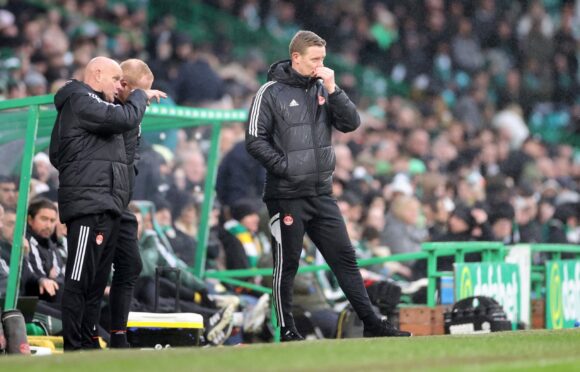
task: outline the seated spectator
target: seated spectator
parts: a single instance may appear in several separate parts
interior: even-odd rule
[[[448,222],[447,233],[441,236],[438,241],[446,242],[489,241],[495,240],[492,233],[487,218],[487,214],[483,209],[477,208],[471,208],[459,203],[452,212]],[[453,271],[454,256],[451,256],[438,257],[437,269],[440,271]],[[480,254],[468,254],[465,259],[468,261],[481,261]]]
[[[578,244],[579,240],[577,234],[578,234],[577,229],[579,225],[578,221],[579,221],[580,207],[579,203],[566,203],[557,205],[553,216],[547,223],[547,232],[546,243],[566,244]]]
[[[0,219],[0,250],[1,256],[5,261],[9,263],[9,259],[13,240],[14,230],[15,225],[16,221],[16,212],[14,209],[2,207],[2,219]],[[0,207],[2,206],[0,203]]]
[[[18,186],[15,178],[11,176],[0,175],[0,204],[5,208],[9,208],[16,209],[18,197]]]
[[[180,163],[175,172],[176,179],[175,181],[175,185],[178,190],[184,191],[194,196],[194,201],[199,204],[202,200],[203,196],[203,191],[207,169],[205,158],[202,152],[195,148],[187,149],[181,153],[180,159]]]
[[[25,295],[38,295],[42,299],[55,304],[58,308],[64,282],[64,264],[55,242],[51,239],[55,231],[58,211],[53,202],[43,198],[39,198],[30,203],[28,214],[26,238],[28,239],[30,247],[30,252],[28,256],[27,265],[32,280],[25,287]]]
[[[198,224],[197,204],[192,196],[184,192],[177,192],[172,195],[170,205],[163,205],[163,207],[172,207],[170,215],[163,210],[157,210],[158,214],[164,214],[163,221],[166,234],[176,254],[184,261],[193,266],[195,258],[197,244]]]
[[[10,261],[15,222],[16,220],[16,212],[12,209],[4,209],[0,203],[0,297],[4,296],[6,291],[8,278],[10,270]],[[26,239],[22,239],[22,245],[24,260],[23,262],[24,266],[21,275],[21,288],[25,288],[30,278],[30,272],[27,265],[27,259],[30,248]]]
[[[54,225],[57,215],[56,208],[53,203],[45,199],[37,199],[30,203],[26,236],[22,240],[23,260],[20,281],[20,294],[30,296],[39,296],[41,300],[37,304],[35,319],[43,323],[50,335],[58,335],[62,328],[60,306],[60,300],[63,283],[63,277],[64,263],[52,238],[54,234]],[[3,296],[9,272],[9,267],[16,216],[16,212],[9,208],[0,222],[0,297]],[[99,335],[106,337],[106,332],[99,328]],[[28,238],[31,242],[30,246]]]
[[[401,195],[394,200],[388,213],[386,219],[385,228],[382,233],[381,238],[381,243],[389,247],[393,254],[417,252],[421,250],[421,243],[427,239],[427,230],[423,227],[419,227],[418,224],[420,213],[420,204],[416,197],[411,196]],[[412,266],[414,262],[408,262],[407,265]]]
[[[422,210],[426,220],[426,225],[430,239],[433,240],[437,240],[447,232],[447,223],[450,213],[454,207],[452,201],[448,198],[431,198],[424,202]]]
[[[515,224],[516,231],[514,233],[521,243],[538,243],[542,242],[542,233],[541,225],[537,220],[539,212],[539,204],[532,192],[528,195],[517,196],[514,202]]]
[[[234,203],[231,208],[232,219],[225,222],[220,238],[224,245],[226,264],[226,269],[233,269],[256,268],[262,254],[262,248],[261,243],[257,237],[260,220],[258,205],[252,200],[246,199],[241,199]]]
[[[357,258],[386,257],[391,255],[390,249],[380,243],[380,233],[376,228],[368,226],[364,229],[362,233],[361,245],[371,254],[365,257],[359,257],[358,255],[359,249],[356,250],[357,254]],[[412,278],[412,271],[408,266],[398,262],[386,262],[382,264],[367,266],[366,269],[379,274],[386,278],[387,277],[395,275],[399,275],[405,278]],[[362,272],[363,278],[365,278],[365,274]]]
[[[489,217],[489,222],[491,226],[492,232],[495,239],[509,245],[519,243],[519,237],[514,236],[514,220],[515,214],[513,206],[508,202],[504,202],[493,205]]]
[[[35,154],[34,159],[33,168],[33,178],[35,181],[31,191],[31,196],[43,196],[53,200],[57,200],[57,192],[58,174],[56,169],[51,164],[48,155],[42,152]]]

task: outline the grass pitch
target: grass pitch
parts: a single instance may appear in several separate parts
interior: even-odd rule
[[[163,372],[194,371],[359,371],[462,370],[520,370],[524,371],[537,370],[553,371],[568,370],[580,370],[580,329],[556,331],[527,331],[498,333],[483,335],[414,337],[406,339],[369,339],[323,340],[281,344],[259,344],[213,348],[181,348],[156,351],[148,350],[100,351],[37,357],[25,357],[13,356],[0,358],[0,368],[1,372],[24,371],[73,371],[77,372],[104,371],[159,371]]]

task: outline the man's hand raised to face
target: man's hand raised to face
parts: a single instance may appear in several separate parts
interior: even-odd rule
[[[336,88],[335,79],[335,74],[333,70],[327,67],[321,66],[323,67],[317,67],[315,70],[315,76],[321,79],[322,79],[324,85],[329,94],[335,93],[334,92]]]

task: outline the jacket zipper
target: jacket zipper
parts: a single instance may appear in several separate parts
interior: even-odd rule
[[[316,177],[315,188],[318,195],[320,173],[319,166],[319,150],[317,142],[316,144],[315,127],[317,124],[317,117],[318,105],[316,101],[316,95],[313,101],[308,92],[310,88],[314,87],[317,94],[317,83],[315,82],[312,86],[306,89],[307,100],[308,104],[308,110],[311,117],[312,115],[311,131],[315,156]],[[312,102],[315,102],[317,109],[315,110],[312,109]]]

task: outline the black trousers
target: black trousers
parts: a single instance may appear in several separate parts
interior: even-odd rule
[[[126,331],[127,324],[134,288],[142,268],[142,262],[139,251],[137,234],[138,224],[135,215],[127,209],[122,213],[119,233],[113,261],[113,276],[109,298],[111,313],[111,332],[113,333]]]
[[[68,236],[68,257],[66,265],[65,286],[62,302],[63,335],[65,351],[93,348],[95,344],[100,305],[110,272],[119,230],[120,217],[106,213],[95,215],[88,215],[67,222]]]
[[[274,261],[273,286],[273,297],[276,308],[278,322],[281,327],[293,328],[295,324],[291,311],[292,305],[293,282],[298,268],[301,252],[303,248],[303,239],[306,232],[321,253],[335,275],[343,292],[360,318],[366,323],[374,323],[379,321],[374,313],[357,264],[354,251],[347,233],[346,226],[335,199],[328,195],[291,199],[278,199],[266,201],[270,217],[270,225],[272,236],[272,246]]]

